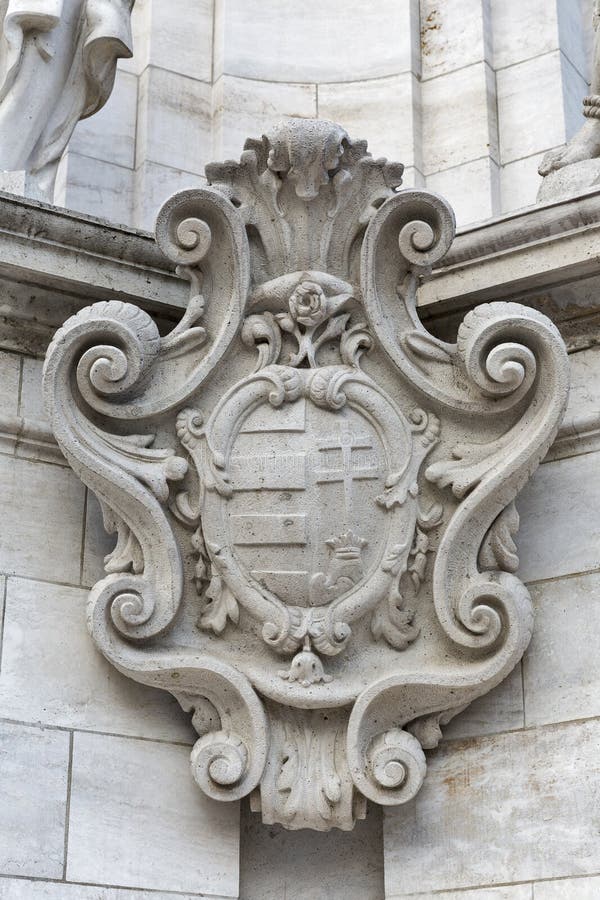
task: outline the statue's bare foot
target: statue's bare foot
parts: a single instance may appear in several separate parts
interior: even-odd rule
[[[576,162],[600,157],[600,119],[589,118],[567,145],[559,149],[547,152],[543,158],[538,169],[540,175],[545,176],[554,171]]]

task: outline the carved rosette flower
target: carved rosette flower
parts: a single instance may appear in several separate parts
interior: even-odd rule
[[[311,281],[303,281],[296,287],[289,300],[289,308],[292,318],[300,324],[306,327],[317,327],[328,315],[327,300],[321,286]]]

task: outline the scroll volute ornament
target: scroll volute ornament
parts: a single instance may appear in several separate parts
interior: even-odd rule
[[[536,311],[511,303],[488,303],[466,314],[455,345],[438,341],[423,328],[416,313],[417,282],[446,253],[455,232],[452,212],[444,199],[423,190],[400,189],[402,166],[373,158],[339,126],[323,121],[289,120],[258,141],[248,141],[240,161],[208,166],[209,187],[175,194],[157,216],[157,242],[191,284],[191,302],[180,324],[164,338],[146,312],[119,302],[97,303],[65,322],[47,351],[44,393],[56,436],[73,469],[101,500],[107,528],[117,534],[116,547],[106,559],[107,575],[90,591],[89,631],[101,651],[124,675],[171,692],[192,715],[199,737],[192,753],[192,776],[209,797],[232,800],[248,795],[265,820],[291,828],[348,829],[365,813],[365,799],[392,806],[414,798],[426,775],[425,751],[436,746],[445,723],[507,676],[523,654],[532,633],[530,594],[514,573],[518,563],[512,538],[519,521],[512,502],[549,448],[565,408],[568,386],[566,350],[553,323]]]

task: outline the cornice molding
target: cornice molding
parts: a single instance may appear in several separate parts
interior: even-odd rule
[[[151,235],[102,220],[5,193],[0,193],[0,279],[31,284],[78,298],[83,304],[98,299],[114,299],[135,303],[145,309],[155,312],[180,310],[186,306],[189,292],[185,282],[175,274],[173,265],[164,258]]]
[[[447,256],[423,279],[418,292],[419,308],[438,309],[469,308],[475,304],[491,300],[519,298],[584,278],[600,275],[600,257],[597,251],[600,234],[600,190],[592,189],[580,196],[533,206],[460,230]]]
[[[63,465],[67,465],[66,461],[49,426],[32,419],[19,416],[0,413],[0,451],[14,454],[32,456],[39,460]]]
[[[189,293],[186,281],[175,274],[175,266],[164,257],[150,234],[70,211],[0,192],[0,278],[39,286],[77,298],[83,303],[101,299],[116,299],[135,303],[150,312],[172,314],[186,306]],[[428,312],[467,309],[476,303],[497,299],[512,299],[600,274],[600,258],[596,252],[600,237],[600,191],[592,190],[581,196],[529,208],[459,230],[449,252],[431,271],[420,276],[418,306]]]

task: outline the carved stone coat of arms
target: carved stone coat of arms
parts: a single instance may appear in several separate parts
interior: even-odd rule
[[[513,501],[553,441],[568,391],[566,354],[558,331],[543,314],[513,303],[487,303],[467,313],[453,345],[427,333],[416,314],[417,283],[445,253],[454,237],[454,216],[442,197],[401,187],[402,166],[374,158],[339,126],[323,121],[289,120],[259,140],[248,140],[240,161],[207,166],[208,187],[180,192],[165,204],[158,217],[155,239],[191,285],[189,306],[176,328],[163,337],[148,314],[132,305],[109,300],[82,310],[61,328],[49,349],[45,367],[45,399],[58,442],[71,465],[101,500],[106,528],[116,534],[116,546],[89,598],[89,629],[100,651],[127,677],[170,691],[191,714],[199,736],[191,755],[192,775],[205,794],[226,801],[250,795],[253,809],[288,828],[351,829],[367,803],[400,804],[414,797],[426,776],[425,751],[436,746],[445,723],[507,676],[531,639],[532,617],[529,593],[514,573],[519,563],[512,538],[519,522]]]

